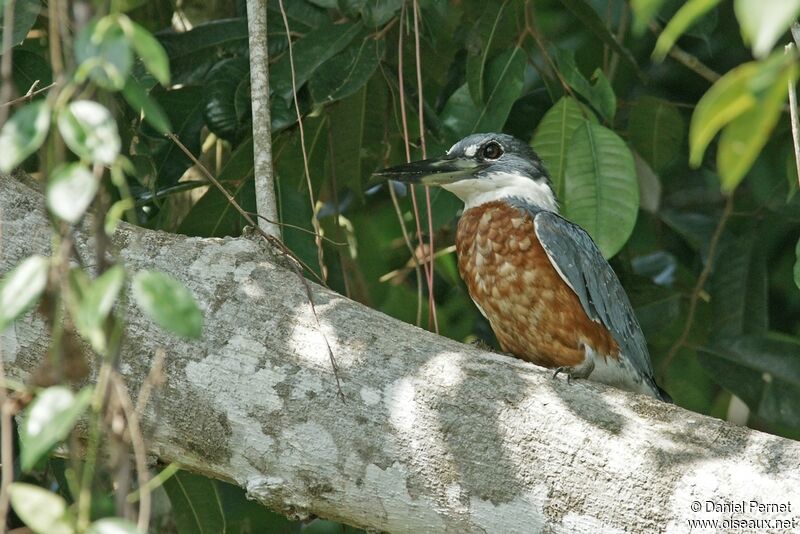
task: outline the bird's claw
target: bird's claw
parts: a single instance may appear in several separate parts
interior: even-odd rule
[[[575,372],[574,368],[567,366],[561,366],[556,368],[552,376],[553,379],[556,379],[559,374],[564,373],[567,375],[567,384],[571,384],[572,379]]]

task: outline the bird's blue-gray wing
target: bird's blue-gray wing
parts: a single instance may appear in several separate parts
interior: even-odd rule
[[[644,336],[629,300],[616,275],[592,239],[583,229],[552,212],[542,211],[534,216],[534,226],[537,237],[558,273],[577,295],[586,314],[593,320],[605,326],[617,342],[623,354],[639,374],[654,386],[652,369]]]

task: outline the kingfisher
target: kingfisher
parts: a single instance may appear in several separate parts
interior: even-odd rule
[[[490,324],[503,351],[534,364],[555,369],[554,376],[564,372],[569,379],[586,378],[670,402],[669,396],[656,384],[645,338],[626,293],[613,270],[587,232],[561,216],[550,178],[540,158],[529,145],[509,135],[498,133],[472,134],[453,145],[443,157],[412,162],[377,171],[374,176],[407,183],[440,186],[464,201],[464,210],[457,227],[456,244],[459,272],[475,305]]]

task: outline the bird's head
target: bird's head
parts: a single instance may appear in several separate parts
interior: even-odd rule
[[[557,212],[558,208],[549,177],[540,159],[529,145],[509,135],[497,133],[472,134],[454,144],[443,157],[423,160],[400,165],[377,171],[374,176],[408,183],[440,186],[464,200],[466,209],[491,201],[505,199],[518,199],[545,210]]]

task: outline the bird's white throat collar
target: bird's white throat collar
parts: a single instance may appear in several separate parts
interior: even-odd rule
[[[476,178],[465,179],[441,186],[459,197],[465,204],[465,210],[485,203],[515,197],[547,211],[558,212],[558,204],[551,188],[543,181],[537,181],[525,176],[513,173],[503,172],[495,172]]]

